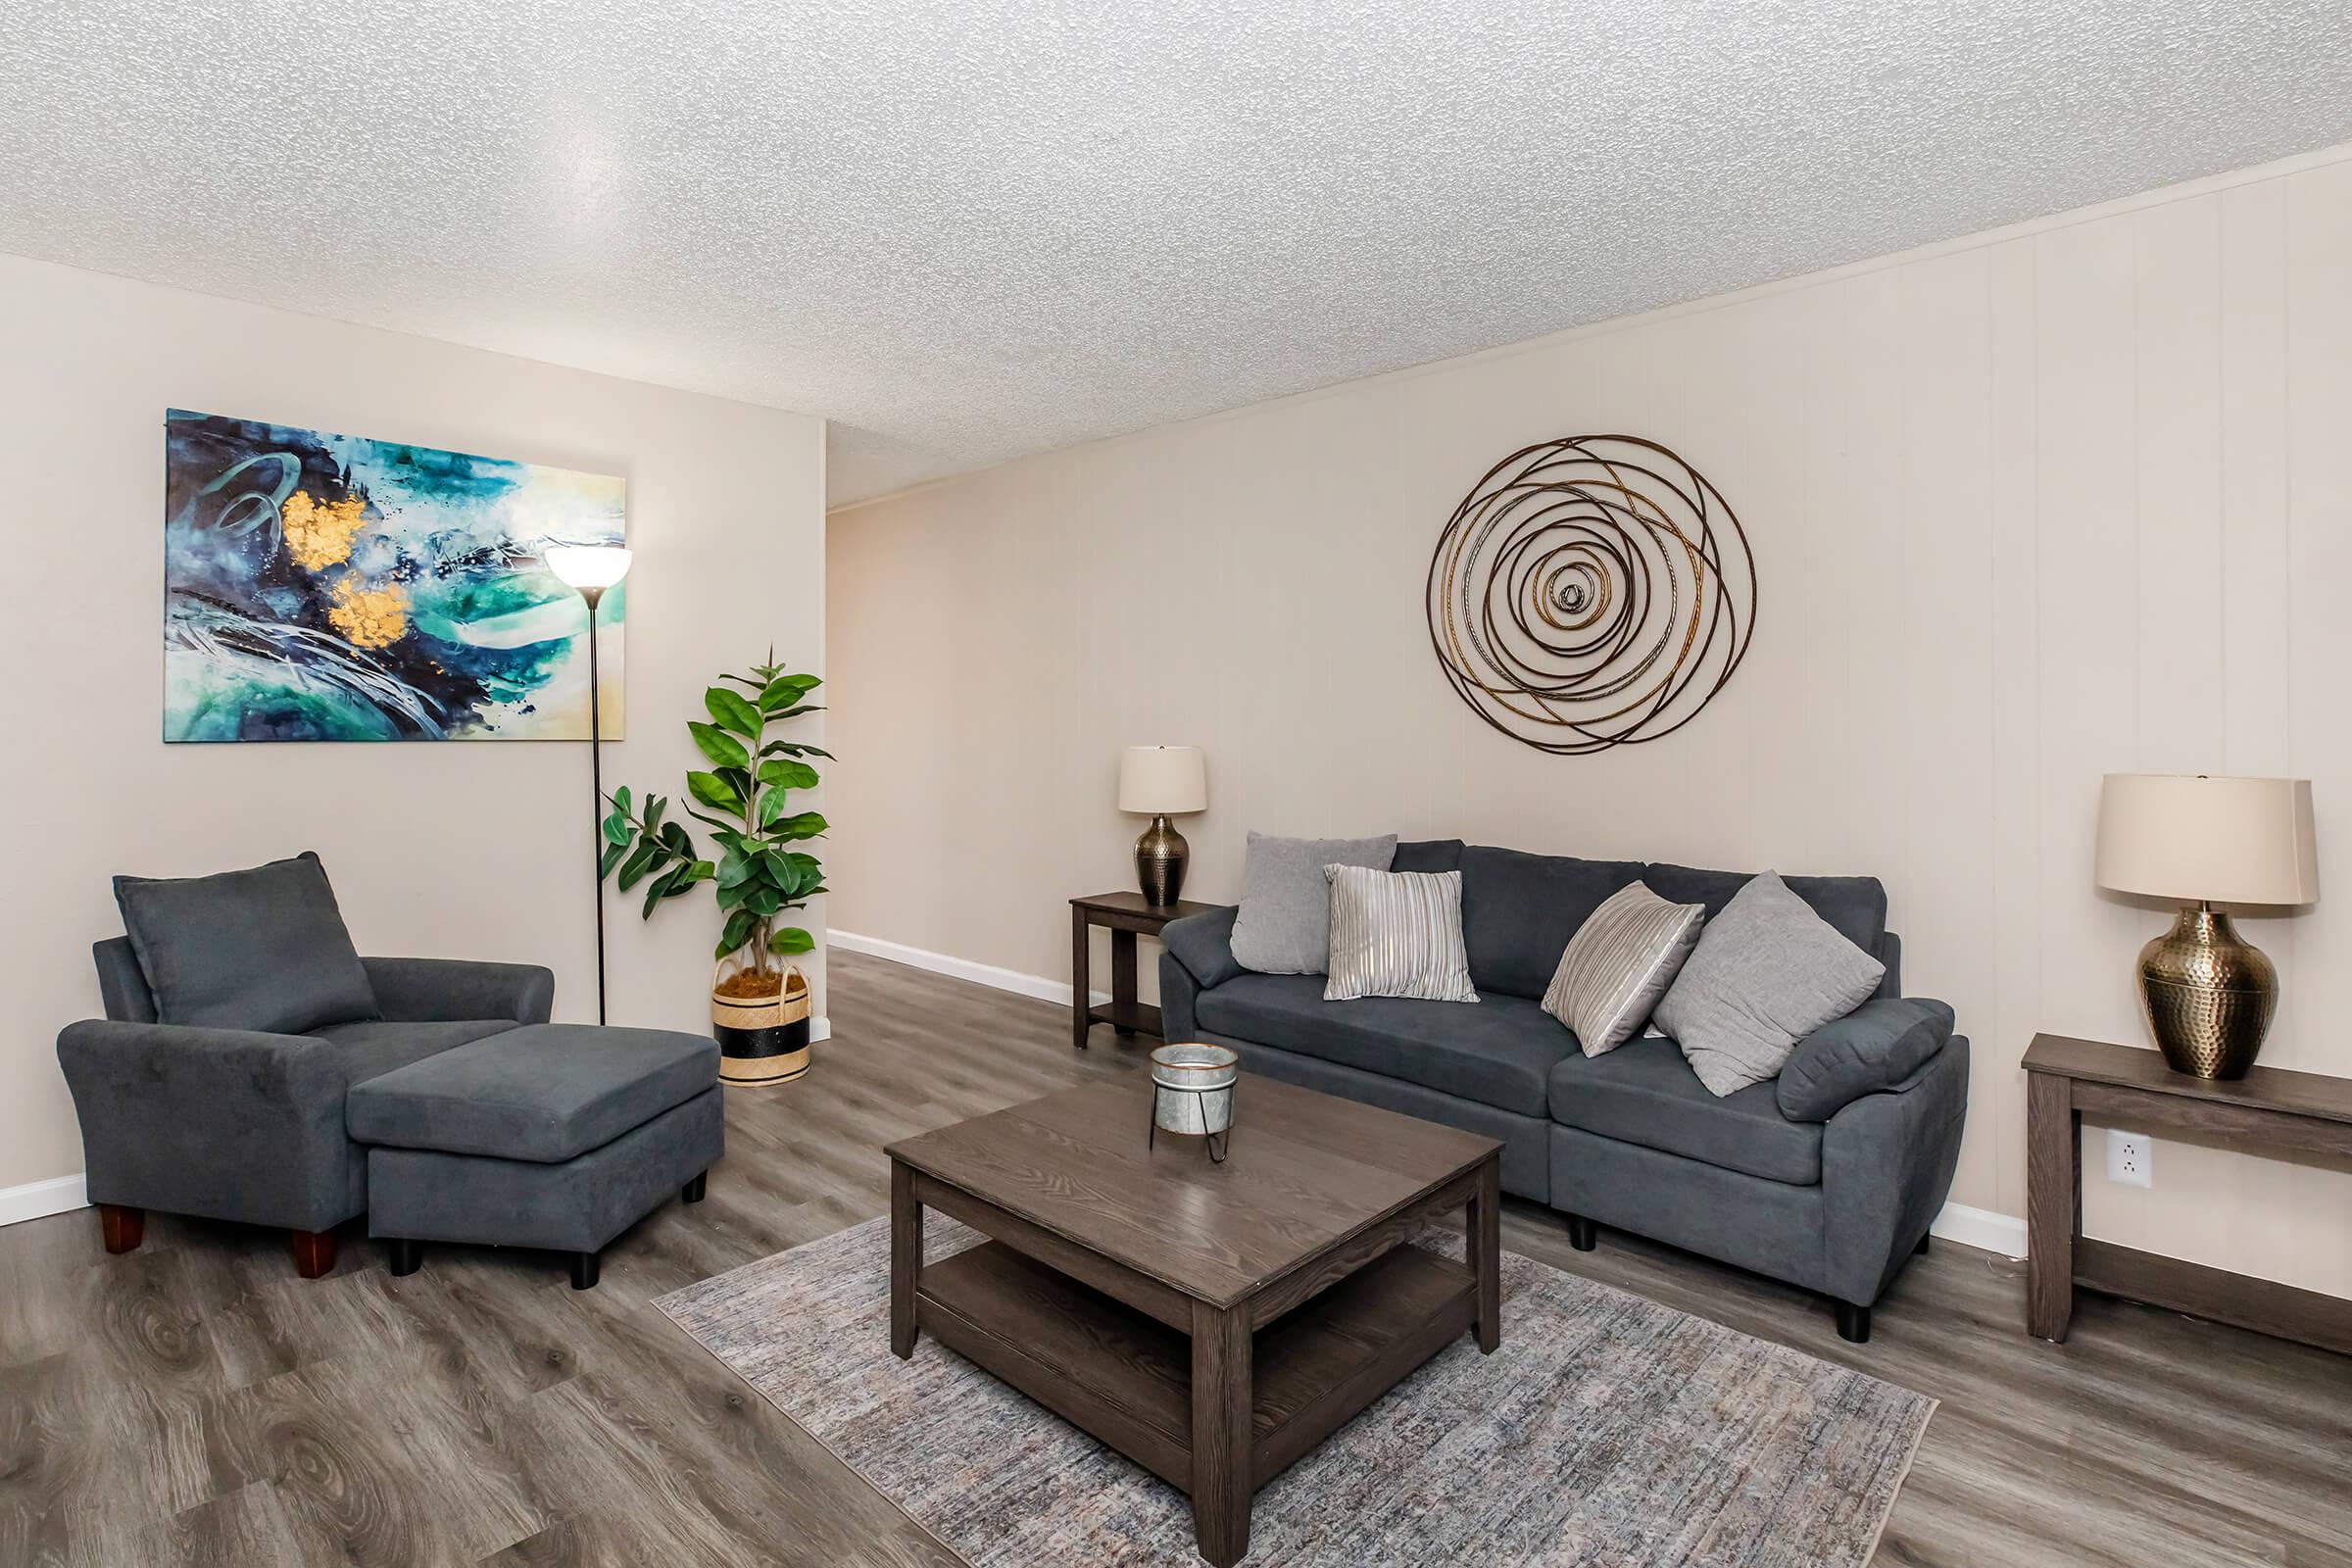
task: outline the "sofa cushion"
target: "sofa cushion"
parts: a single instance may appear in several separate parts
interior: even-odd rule
[[[1868,955],[1880,957],[1888,906],[1885,889],[1877,878],[1858,876],[1787,876],[1784,883],[1828,923]],[[1659,896],[1673,902],[1704,905],[1707,919],[1713,920],[1751,879],[1754,873],[1699,869],[1660,861],[1642,868],[1642,879]]]
[[[1577,1051],[1575,1037],[1528,1000],[1487,996],[1475,1006],[1447,1003],[1377,998],[1334,1003],[1323,1002],[1321,977],[1246,975],[1200,994],[1196,1004],[1198,1024],[1214,1033],[1290,1051],[1408,1082],[1492,1106],[1535,1116],[1544,1115],[1548,1075],[1556,1060]]]
[[[1233,956],[1244,968],[1262,973],[1324,973],[1329,948],[1329,889],[1322,868],[1334,863],[1389,870],[1396,847],[1395,834],[1358,840],[1283,838],[1251,832],[1248,834],[1242,899],[1229,942]]]
[[[1581,1130],[1770,1180],[1807,1186],[1821,1182],[1822,1125],[1789,1121],[1780,1112],[1772,1083],[1760,1083],[1719,1099],[1700,1082],[1672,1041],[1646,1035],[1595,1058],[1574,1054],[1555,1065],[1550,1074],[1548,1103],[1552,1120]]]
[[[1473,982],[1482,996],[1493,991],[1537,1001],[1544,996],[1569,941],[1605,899],[1642,876],[1641,862],[1587,860],[1473,845],[1462,852],[1464,932]],[[1677,902],[1697,902],[1655,887],[1661,896]]]
[[[577,1025],[525,1025],[440,1053],[355,1086],[346,1101],[349,1135],[364,1143],[552,1163],[568,1159],[603,1145],[712,1087],[717,1081],[718,1048],[710,1038],[660,1030]]]
[[[303,855],[243,870],[190,878],[114,877],[115,896],[161,1023],[299,1035],[326,1025],[379,1016],[375,999],[317,854]]]
[[[1459,869],[1464,843],[1458,839],[1431,841],[1398,841],[1389,869],[1398,872],[1441,872]]]
[[[1542,1002],[1543,1008],[1576,1033],[1586,1055],[1603,1054],[1633,1036],[1646,1021],[1697,943],[1704,912],[1697,905],[1672,905],[1638,881],[1610,896],[1570,941]]]
[[[347,1082],[356,1085],[466,1044],[519,1027],[514,1019],[410,1022],[368,1020],[325,1027],[312,1032],[312,1037],[327,1045],[344,1063]]]

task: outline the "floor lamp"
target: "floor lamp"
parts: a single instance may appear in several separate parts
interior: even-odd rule
[[[606,590],[619,582],[628,569],[631,556],[626,548],[608,546],[562,546],[546,551],[546,564],[557,576],[579,593],[586,603],[588,618],[589,719],[591,751],[592,798],[591,823],[596,923],[598,1024],[607,1023],[605,938],[602,863],[604,851],[602,821],[605,814],[604,796],[601,785],[601,707],[598,667],[597,609]]]

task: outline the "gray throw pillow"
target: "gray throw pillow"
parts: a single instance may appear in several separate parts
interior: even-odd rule
[[[1460,1003],[1478,1003],[1470,978],[1462,931],[1460,871],[1396,873],[1337,864],[1324,868],[1330,884],[1329,974],[1323,1000],[1331,1003],[1379,996]]]
[[[1675,904],[1656,895],[1640,881],[1612,893],[1585,921],[1567,945],[1542,1003],[1543,1009],[1570,1028],[1587,1057],[1598,1056],[1628,1040],[1651,1015],[1697,944],[1704,921],[1704,906]]]
[[[1654,1012],[1657,1028],[1675,1040],[1701,1082],[1719,1098],[1777,1076],[1800,1039],[1859,1006],[1877,988],[1885,967],[1821,918],[1772,871],[1752,878],[1702,930],[1697,946]]]
[[[305,854],[245,870],[176,880],[116,876],[113,886],[128,937],[164,1023],[298,1035],[326,1025],[379,1018],[379,1008],[317,854]]]
[[[1253,831],[1249,834],[1241,899],[1231,940],[1232,957],[1245,968],[1261,973],[1325,973],[1329,948],[1329,888],[1323,868],[1334,863],[1388,871],[1397,843],[1396,834],[1358,840],[1313,840],[1265,836]]]

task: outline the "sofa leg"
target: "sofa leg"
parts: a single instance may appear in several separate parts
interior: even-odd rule
[[[700,1173],[684,1185],[682,1193],[683,1201],[687,1203],[696,1203],[702,1201],[707,1195],[709,1172]]]
[[[1914,1255],[1926,1255],[1930,1252],[1931,1239],[1929,1234],[1923,1233],[1914,1250]]]
[[[576,1251],[568,1254],[571,1288],[580,1291],[592,1289],[598,1285],[600,1277],[601,1255],[598,1251]]]
[[[299,1277],[314,1281],[332,1272],[337,1257],[337,1241],[333,1230],[318,1232],[292,1230],[289,1235],[291,1252]]]
[[[137,1250],[143,1242],[144,1210],[138,1207],[102,1203],[97,1205],[105,1250],[109,1254],[120,1254]]]
[[[389,1272],[394,1276],[403,1277],[416,1273],[421,1265],[421,1242],[412,1239],[392,1239],[388,1244]]]
[[[1565,1218],[1571,1247],[1580,1251],[1593,1251],[1597,1245],[1597,1223],[1593,1219],[1566,1213]]]
[[[1872,1308],[1868,1305],[1861,1305],[1838,1299],[1834,1303],[1838,1333],[1841,1339],[1853,1344],[1866,1344],[1870,1341]]]

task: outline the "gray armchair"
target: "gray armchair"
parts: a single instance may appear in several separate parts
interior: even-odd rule
[[[82,1126],[89,1199],[99,1207],[108,1250],[126,1252],[140,1244],[147,1209],[285,1228],[302,1277],[317,1278],[334,1266],[334,1228],[367,1207],[366,1158],[345,1131],[345,1096],[351,1086],[475,1039],[550,1018],[554,975],[539,966],[445,959],[363,958],[380,1017],[289,1034],[159,1023],[155,1000],[128,938],[113,938],[93,946],[107,1018],[71,1023],[58,1037],[58,1054]]]

